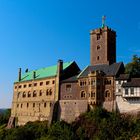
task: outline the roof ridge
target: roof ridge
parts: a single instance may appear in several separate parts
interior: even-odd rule
[[[56,76],[57,72],[57,65],[58,64],[54,65],[38,69],[29,71],[24,73],[22,73],[21,77],[21,81],[14,81],[17,82],[21,82],[31,80],[33,79],[33,72],[35,71],[37,76],[36,77],[35,79],[39,79],[49,77]],[[74,61],[71,61],[63,63],[63,70],[64,70],[68,67],[74,63]]]
[[[24,72],[26,73],[35,71],[48,68],[57,66],[57,63],[56,65],[52,65],[45,67],[40,68],[28,71],[29,72]],[[70,63],[71,64],[75,61],[67,61],[69,62],[65,62],[62,64]]]
[[[116,75],[117,74],[120,68],[123,63],[121,62],[117,63],[113,63],[115,64],[118,64],[119,66],[118,68],[117,66],[117,70],[115,74]]]
[[[82,74],[89,66],[88,65],[82,70],[84,71],[81,71],[79,75],[76,77],[79,78]]]

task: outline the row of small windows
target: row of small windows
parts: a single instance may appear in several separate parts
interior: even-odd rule
[[[36,103],[27,103],[25,107],[29,108],[30,107],[34,107],[32,108],[39,107],[40,107],[41,104],[39,103],[40,104]],[[22,104],[17,104],[17,108],[23,108],[23,104],[21,103]],[[45,101],[43,104],[44,108],[48,107],[47,106],[47,103]],[[50,108],[52,105],[52,103],[49,103]],[[24,103],[24,105],[25,105],[25,104]]]
[[[62,98],[72,98],[72,95],[66,95]]]
[[[95,83],[95,80],[91,80],[93,81],[89,81],[88,83],[85,81],[81,81],[80,84],[81,87],[84,86],[88,85],[86,84],[91,85],[95,85],[96,81]]]
[[[25,88],[27,87],[27,84],[23,85],[16,86],[15,85],[15,89],[20,88],[22,88],[22,87],[23,86],[24,89]],[[35,86],[33,87],[37,86],[38,83],[33,83],[35,84],[28,84],[28,88],[29,87]],[[40,82],[39,85],[42,86],[45,84],[44,82]],[[51,84],[50,83],[50,81],[46,81],[46,86],[47,85]],[[53,79],[52,84],[55,84],[55,81]]]
[[[85,91],[81,91],[81,98],[85,98],[86,96],[86,92]],[[92,98],[95,97],[95,92],[91,92],[91,96]],[[89,95],[90,97],[90,94]]]
[[[105,95],[104,95],[106,98],[111,97],[111,94],[109,90],[107,90],[106,92],[105,90]],[[81,91],[81,98],[86,98],[86,92],[85,91]],[[88,95],[92,98],[96,97],[95,96],[95,92],[90,92],[92,93]]]
[[[34,90],[32,94],[29,90],[29,92],[25,92],[21,93],[23,92],[18,92],[17,95],[18,98],[22,95],[23,98],[28,97],[37,97],[37,91]],[[53,92],[52,93],[52,89],[47,89],[45,92],[47,97],[48,96],[50,95],[51,96]],[[41,89],[39,92],[39,96],[42,96],[43,92]]]
[[[140,101],[140,98],[134,97],[133,98],[129,98],[126,100],[131,101],[137,102],[135,101]]]
[[[111,80],[106,79],[104,82],[104,84],[109,85],[111,85]]]
[[[89,81],[88,83],[85,81],[80,81],[80,86],[83,87],[81,86],[86,86],[88,84],[89,85],[93,85],[93,87],[96,83],[96,81],[94,80]],[[111,80],[107,79],[105,81],[104,79],[104,84],[107,85],[111,85]],[[97,81],[97,85],[100,85],[100,81],[98,79]]]
[[[134,95],[134,88],[130,88],[130,94],[133,95]],[[129,91],[128,93],[128,88],[125,88],[125,95],[128,95]]]

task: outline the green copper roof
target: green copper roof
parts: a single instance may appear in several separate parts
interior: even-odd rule
[[[21,81],[20,82],[28,81],[29,80],[33,80],[33,75],[34,71],[36,74],[36,78],[34,79],[39,79],[44,78],[56,76],[57,72],[57,65],[53,65],[55,66],[51,66],[44,68],[43,68],[36,70],[29,71],[21,75]],[[74,61],[70,62],[63,63],[63,70],[70,66],[73,62]],[[18,82],[20,81],[16,81],[14,82]]]

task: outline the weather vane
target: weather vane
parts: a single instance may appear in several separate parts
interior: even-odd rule
[[[105,15],[103,16],[102,17],[102,28],[106,27],[105,26],[106,15],[105,17]]]

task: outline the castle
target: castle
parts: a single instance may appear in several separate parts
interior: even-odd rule
[[[126,112],[136,110],[140,110],[140,78],[131,78],[129,74],[124,74],[124,65],[122,62],[116,63],[116,32],[104,25],[100,28],[90,31],[90,65],[81,70],[78,66],[74,61],[65,63],[60,59],[56,65],[36,70],[30,71],[27,69],[25,73],[22,72],[21,68],[19,69],[18,80],[14,82],[13,92],[14,90],[12,105],[11,116],[8,124],[9,126],[16,125],[23,125],[30,121],[41,120],[39,121],[47,120],[51,123],[55,119],[60,120],[64,120],[68,122],[71,122],[82,113],[97,106],[101,106],[110,111],[117,110],[121,112]]]

